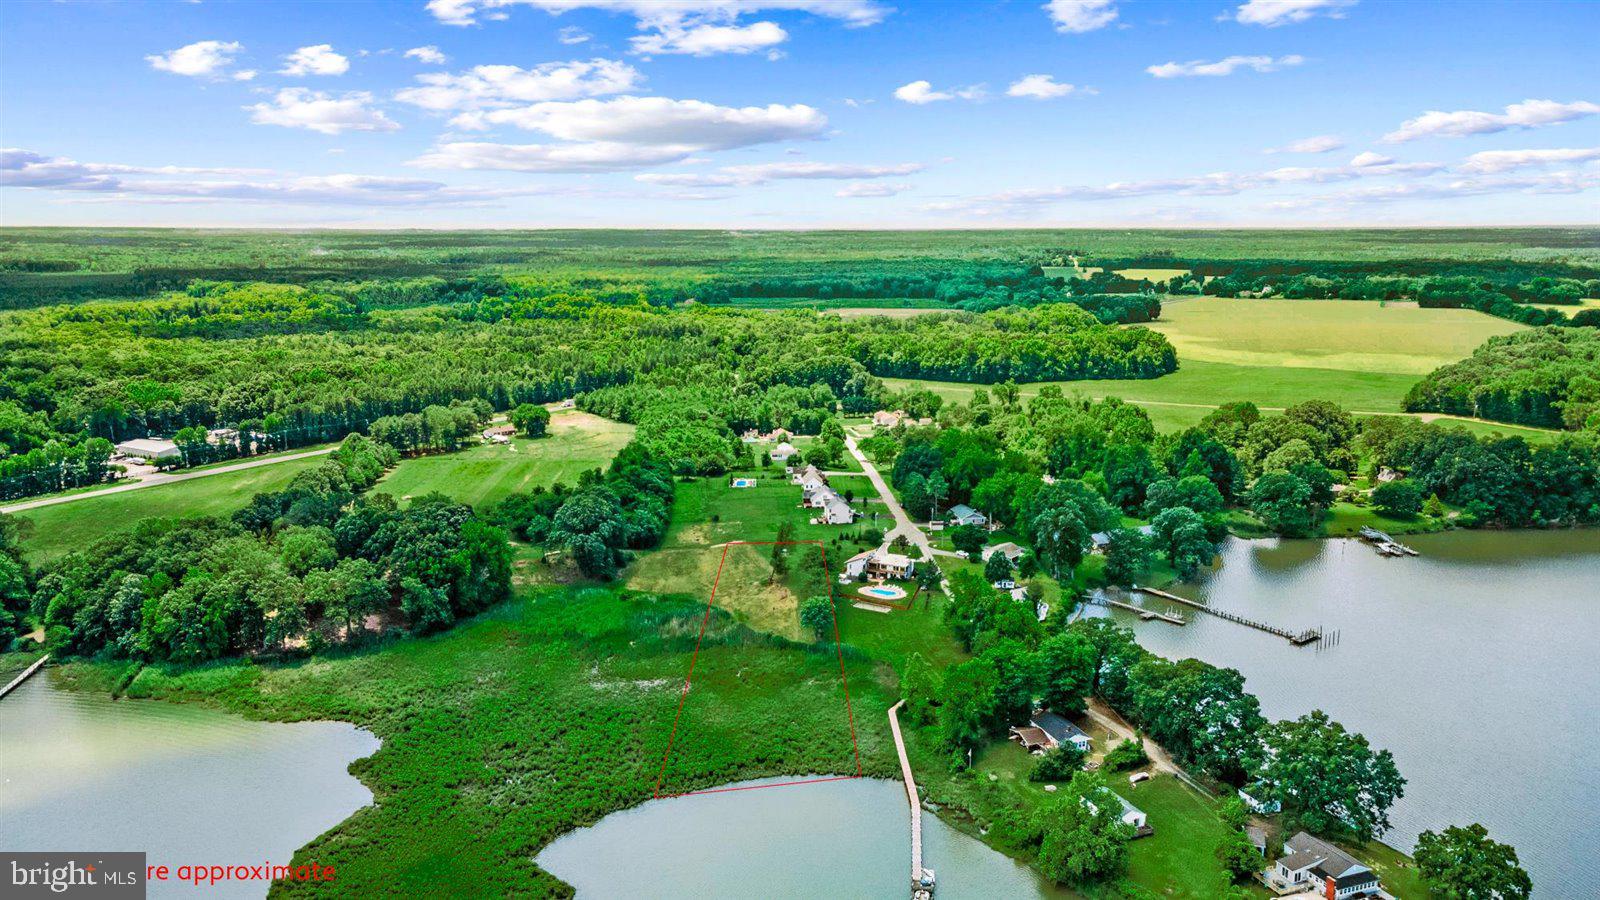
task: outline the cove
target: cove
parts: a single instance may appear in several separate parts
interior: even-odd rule
[[[653,800],[557,838],[535,858],[538,865],[576,887],[578,897],[745,898],[899,898],[909,896],[909,816],[902,784],[878,779],[853,779]],[[946,824],[931,814],[923,814],[925,864],[937,871],[939,898],[1064,898],[1072,895],[1046,882],[1034,871]],[[764,779],[729,786],[744,788],[788,779]]]
[[[372,801],[372,794],[346,770],[351,762],[375,752],[380,742],[370,732],[342,722],[262,723],[190,704],[112,698],[54,688],[46,670],[0,701],[0,848],[28,851],[146,851],[149,864],[259,865],[266,861],[287,865],[296,850]],[[263,897],[268,884],[250,881],[197,888],[171,883],[150,885],[151,897]]]
[[[1294,718],[1318,708],[1392,753],[1408,784],[1389,815],[1394,826],[1384,840],[1409,851],[1421,830],[1482,822],[1496,838],[1514,844],[1540,898],[1589,898],[1600,879],[1600,830],[1595,829],[1600,790],[1600,530],[1463,532],[1402,538],[1422,554],[1417,558],[1385,559],[1359,541],[1227,541],[1220,567],[1174,592],[1290,631],[1315,626],[1340,634],[1336,646],[1293,648],[1285,640],[1188,609],[1186,627],[1139,621],[1134,614],[1114,610],[1113,617],[1133,627],[1142,646],[1169,658],[1193,657],[1241,671],[1269,719]],[[1133,602],[1160,610],[1177,604],[1141,596]]]

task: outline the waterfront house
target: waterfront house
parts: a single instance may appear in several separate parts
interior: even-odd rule
[[[904,580],[912,577],[915,570],[915,561],[908,556],[879,549],[871,549],[858,554],[845,561],[844,573],[848,578],[860,580],[871,579],[889,579]]]
[[[1154,831],[1148,827],[1147,815],[1120,795],[1110,791],[1105,792],[1118,802],[1121,808],[1120,818],[1122,822],[1134,828],[1138,837],[1146,836]],[[1084,805],[1093,813],[1098,814],[1098,807],[1086,796],[1080,799]]]
[[[1109,544],[1112,532],[1106,531],[1092,533],[1091,538],[1091,552],[1103,552]],[[1147,524],[1134,530],[1148,538],[1155,536],[1155,526]]]
[[[1043,730],[1033,726],[1012,726],[1009,733],[1027,752],[1042,754],[1054,746],[1049,737]]]
[[[1091,749],[1091,739],[1084,731],[1064,717],[1047,710],[1036,710],[1030,720],[1030,724],[1043,730],[1050,738],[1054,745],[1069,743],[1086,753]]]
[[[1277,813],[1281,811],[1281,803],[1276,800],[1268,800],[1260,799],[1266,796],[1267,786],[1257,783],[1237,790],[1237,794],[1248,809],[1255,813],[1264,815]]]
[[[950,521],[957,525],[968,525],[981,526],[986,525],[988,521],[985,515],[964,504],[958,504],[948,511]]]
[[[1370,869],[1336,847],[1304,832],[1299,832],[1284,842],[1284,854],[1262,876],[1268,887],[1279,893],[1292,892],[1297,889],[1314,891],[1329,900],[1354,900],[1387,896],[1382,891],[1378,876]]]

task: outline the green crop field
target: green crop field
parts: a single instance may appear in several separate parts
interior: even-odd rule
[[[582,471],[604,467],[632,437],[634,427],[571,409],[553,413],[547,436],[535,440],[516,436],[509,445],[485,444],[451,454],[418,457],[404,460],[373,489],[403,499],[438,491],[482,510],[511,493],[561,481],[573,486]]]
[[[1206,362],[1275,368],[1308,368],[1423,376],[1439,366],[1462,359],[1491,337],[1522,330],[1523,326],[1470,310],[1421,308],[1356,301],[1319,301],[1268,299],[1199,298],[1165,304],[1161,320],[1148,326],[1167,335],[1177,350],[1181,363]]]
[[[1120,381],[1094,380],[1051,382],[1069,392],[1076,391],[1093,398],[1114,396],[1143,406],[1159,429],[1167,431],[1191,427],[1221,403],[1248,400],[1271,412],[1310,399],[1330,400],[1358,414],[1401,414],[1401,401],[1420,376],[1443,364],[1460,360],[1490,337],[1522,330],[1523,326],[1469,310],[1435,309],[1372,302],[1199,298],[1168,303],[1154,328],[1165,333],[1179,352],[1179,370],[1157,379]],[[1555,432],[1514,425],[1426,415],[1426,419],[1461,425],[1478,434],[1516,434],[1537,442],[1553,439]],[[978,385],[919,381],[950,401],[965,401]],[[1042,384],[1023,385],[1022,396],[1034,396]],[[913,383],[904,379],[885,379],[896,390]]]

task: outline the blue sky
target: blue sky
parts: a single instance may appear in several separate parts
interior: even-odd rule
[[[722,227],[1279,226],[1594,223],[1600,216],[1600,2],[1438,3],[1361,0],[1104,0],[942,3],[847,0],[402,0],[382,3],[127,3],[9,1],[0,17],[0,223],[295,227]]]

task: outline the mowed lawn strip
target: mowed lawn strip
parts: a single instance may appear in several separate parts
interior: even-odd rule
[[[436,490],[481,511],[510,494],[560,482],[573,486],[583,471],[606,467],[616,454],[631,438],[635,427],[576,410],[562,410],[553,414],[547,435],[536,439],[515,436],[509,444],[483,444],[455,453],[405,459],[376,485],[375,491],[391,494],[398,499],[419,497]]]
[[[323,455],[193,479],[33,509],[15,514],[23,529],[22,541],[32,562],[41,564],[147,518],[172,517],[225,516],[244,506],[255,493],[282,489],[298,473],[326,462]]]

